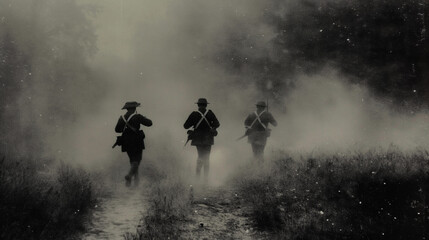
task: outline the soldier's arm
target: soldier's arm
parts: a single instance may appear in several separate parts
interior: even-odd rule
[[[212,118],[211,122],[211,126],[214,128],[219,128],[220,124],[217,118],[213,112],[211,111]]]
[[[250,125],[251,125],[253,121],[252,116],[252,114],[249,114],[247,118],[245,119],[244,124],[246,128],[250,127]]]
[[[273,126],[277,126],[277,122],[274,118],[270,112],[270,116],[269,120],[271,121],[269,121]]]
[[[118,120],[118,121],[115,128],[115,132],[117,133],[121,133],[123,130],[125,126],[125,122],[123,120],[121,116]]]
[[[145,126],[152,126],[152,124],[153,124],[151,120],[141,115],[139,115],[140,117],[140,124],[144,125]]]
[[[191,127],[195,124],[194,121],[194,114],[196,112],[191,113],[186,121],[183,126],[184,126],[185,129],[187,129]]]

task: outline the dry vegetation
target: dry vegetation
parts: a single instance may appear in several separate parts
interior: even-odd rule
[[[235,175],[231,183],[234,192],[238,194],[240,208],[245,211],[256,232],[252,233],[253,237],[262,236],[277,239],[429,239],[429,153],[421,149],[408,154],[392,148],[386,151],[378,150],[329,155],[320,155],[316,157],[292,157],[283,153],[275,160],[262,166],[249,166],[241,168],[240,173]],[[154,184],[151,194],[151,207],[146,214],[142,227],[138,229],[136,234],[127,233],[124,239],[181,239],[180,225],[189,218],[192,207],[192,198],[188,187],[182,182],[175,179],[164,178]]]
[[[186,219],[190,209],[191,198],[189,189],[184,182],[177,178],[171,177],[173,178],[165,178],[154,183],[149,195],[150,196],[149,203],[150,207],[143,219],[143,226],[140,226],[135,233],[126,233],[124,239],[129,240],[156,239],[176,239],[180,237],[180,232],[178,224],[181,220]]]
[[[236,178],[236,186],[241,194],[245,203],[251,206],[252,211],[250,215],[260,231],[271,231],[275,237],[288,239],[429,239],[429,214],[428,210],[429,200],[429,154],[425,151],[419,151],[408,154],[392,149],[387,151],[371,151],[364,153],[354,153],[340,154],[315,158],[311,157],[296,159],[286,156],[279,158],[265,171],[252,172],[252,169]]]
[[[0,222],[0,239],[66,239],[76,234],[84,228],[84,221],[90,210],[95,204],[97,192],[98,192],[92,176],[80,169],[75,169],[63,164],[53,171],[49,171],[47,166],[37,161],[25,159],[10,159],[4,158],[0,160],[0,215],[2,216]]]

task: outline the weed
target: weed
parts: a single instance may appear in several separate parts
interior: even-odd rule
[[[429,229],[429,174],[428,154],[423,151],[412,153],[403,153],[393,149],[386,151],[371,151],[364,153],[356,153],[338,154],[317,158],[311,157],[295,160],[289,157],[283,157],[273,162],[269,171],[257,174],[242,174],[236,181],[236,186],[244,197],[245,201],[252,209],[251,215],[257,227],[263,230],[269,229],[275,232],[279,238],[300,239],[428,239]]]
[[[179,179],[166,178],[158,182],[157,182],[151,190],[151,199],[149,200],[150,206],[146,215],[143,219],[143,227],[137,229],[137,233],[126,233],[124,237],[127,240],[156,239],[178,239],[180,234],[178,226],[178,222],[186,218],[190,208],[190,202],[188,189],[186,188],[184,183]]]
[[[0,162],[0,210],[1,219],[0,222],[0,239],[63,239],[83,229],[83,221],[89,211],[95,204],[96,198],[90,175],[82,170],[72,168],[63,164],[58,168],[56,172],[48,172],[44,168],[45,172],[40,172],[41,168],[36,161],[26,159],[20,160],[12,160],[3,158]]]

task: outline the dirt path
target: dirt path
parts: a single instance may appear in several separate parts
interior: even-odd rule
[[[183,223],[181,227],[181,237],[184,239],[267,239],[267,236],[252,228],[253,225],[247,214],[249,211],[242,206],[240,197],[232,189],[216,188],[211,187],[207,189],[194,189],[194,200],[192,206],[192,213],[189,217],[189,220]]]
[[[88,230],[82,237],[82,239],[90,240],[101,239],[123,239],[123,235],[127,232],[135,232],[146,209],[147,209],[146,204],[147,201],[145,193],[148,191],[146,185],[148,185],[143,183],[137,188],[127,188],[121,185],[112,190],[112,193],[101,200],[97,208],[93,213],[92,220],[87,226]]]

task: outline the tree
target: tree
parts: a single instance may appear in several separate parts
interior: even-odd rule
[[[0,6],[1,25],[0,30],[0,91],[1,95],[0,114],[2,132],[9,133],[0,137],[2,145],[6,145],[10,148],[11,144],[34,152],[33,147],[40,150],[43,140],[42,136],[60,131],[77,117],[79,113],[84,112],[88,101],[97,99],[101,91],[96,91],[100,86],[97,82],[98,75],[88,67],[88,58],[96,52],[96,39],[90,16],[96,13],[97,9],[86,5],[79,5],[73,0],[28,0],[26,1],[1,1]]]
[[[272,81],[275,86],[282,88],[281,94],[287,94],[287,90],[293,87],[294,76],[298,73],[314,73],[319,71],[328,64],[335,66],[344,74],[348,75],[352,82],[366,85],[377,95],[392,99],[398,104],[429,105],[429,89],[427,81],[429,63],[427,52],[427,33],[426,29],[428,16],[427,3],[422,0],[363,0],[355,1],[337,0],[317,0],[291,1],[271,0],[264,14],[265,23],[275,29],[276,35],[271,43],[272,48],[259,49],[267,53],[254,56],[246,55],[246,51],[238,44],[233,44],[225,50],[224,56],[231,57],[230,54],[247,56],[246,67],[255,71],[245,71],[254,77],[260,84],[262,90],[267,91],[263,87],[267,81]],[[235,64],[227,67],[233,71],[243,72],[243,64]],[[237,39],[237,35],[246,36],[247,32],[238,32],[230,39]]]

